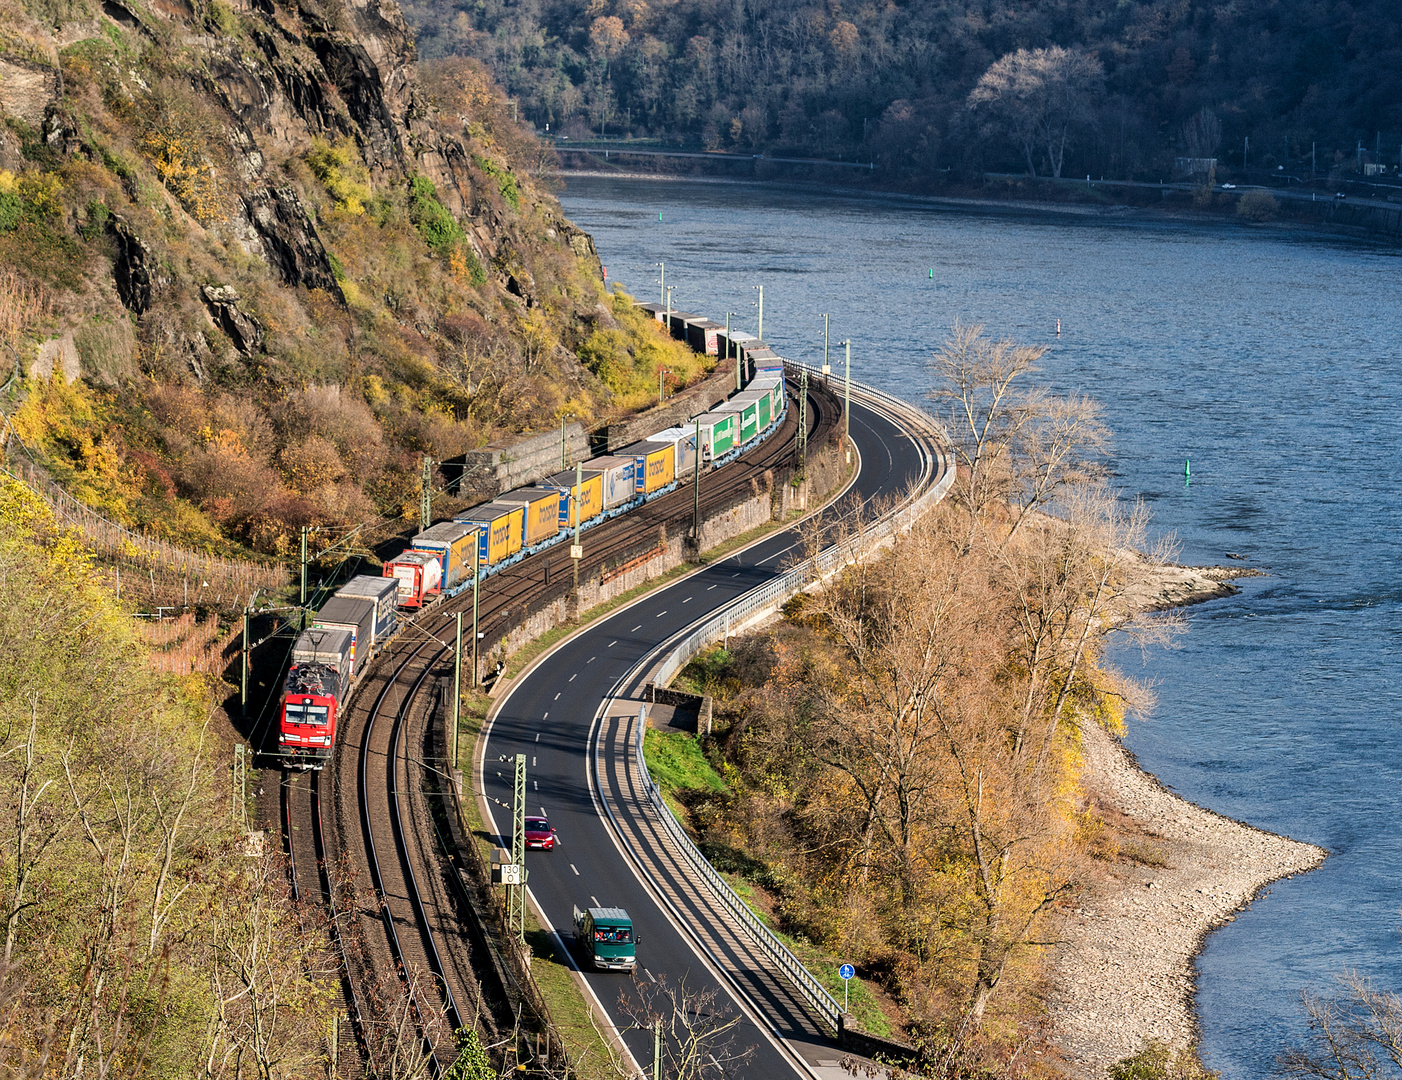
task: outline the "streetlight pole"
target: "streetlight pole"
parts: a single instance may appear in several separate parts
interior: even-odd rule
[[[660,283],[661,289],[660,302],[665,304],[666,300],[665,269],[665,262],[659,262],[658,265],[660,269]]]
[[[727,344],[726,359],[729,360],[732,345],[730,335],[730,328],[732,315],[738,317],[737,313],[727,311],[726,316],[726,338]],[[742,390],[741,367],[739,350],[735,349],[736,367],[736,391]]]
[[[571,548],[571,557],[573,565],[573,578],[574,600],[577,611],[578,606],[579,568],[583,553],[580,543],[580,535],[582,519],[582,462],[576,462],[576,482],[574,492],[574,542]]]
[[[851,343],[849,339],[842,343],[845,348],[845,393],[844,416],[844,441],[846,448],[846,460],[849,464],[851,460],[850,422],[851,361]]]
[[[561,471],[567,467],[566,454],[566,422],[568,418],[573,418],[575,414],[571,413],[563,413],[561,420],[561,442],[560,446],[561,458]]]
[[[824,313],[820,315],[824,320],[825,325],[824,334],[824,349],[823,356],[822,373],[825,379],[830,375],[829,354],[830,318],[829,313]]]
[[[480,559],[480,547],[483,529],[479,526],[477,535],[474,539],[473,596],[472,623],[472,686],[476,689],[479,684],[478,674],[479,668],[479,633],[478,629],[479,607]]]
[[[694,539],[698,556],[701,549],[700,487],[700,480],[701,472],[700,468],[701,454],[700,419],[699,414],[695,421],[694,490]]]
[[[672,373],[667,369],[663,368],[659,368],[659,405],[663,403],[664,397],[664,375]]]
[[[761,285],[753,287],[757,290],[758,296],[757,304],[758,310],[757,336],[762,342],[763,338],[763,303],[764,287]]]
[[[671,326],[672,305],[671,296],[676,286],[665,287],[665,296],[666,314],[665,325],[668,336],[670,337],[672,333]]]
[[[462,643],[463,635],[463,612],[455,612],[456,620],[455,663],[454,670],[452,719],[450,732],[449,749],[451,763],[450,774],[455,773],[458,767],[458,729],[460,716]]]

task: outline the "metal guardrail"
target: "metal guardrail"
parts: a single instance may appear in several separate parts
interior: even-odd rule
[[[953,483],[954,471],[946,458],[944,473],[936,483],[904,506],[891,511],[868,528],[825,549],[811,559],[722,607],[694,628],[674,646],[653,677],[656,685],[666,685],[685,664],[714,642],[728,636],[733,625],[765,609],[773,609],[798,592],[827,577],[903,531],[944,497]],[[666,805],[646,768],[642,743],[645,726],[638,725],[636,756],[643,784],[663,826],[696,872],[704,879],[721,905],[748,931],[758,946],[788,977],[821,1018],[835,1030],[841,1030],[842,1007],[782,941],[755,915],[699,850]],[[943,441],[945,435],[930,415],[874,388],[853,384],[852,396],[901,415]],[[787,361],[794,368],[807,367]]]

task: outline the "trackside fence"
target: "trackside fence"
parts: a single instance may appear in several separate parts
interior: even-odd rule
[[[686,632],[654,672],[652,682],[665,687],[688,662],[715,642],[726,639],[733,629],[777,608],[791,597],[830,576],[901,534],[946,495],[956,474],[942,453],[941,472],[934,484],[935,462],[927,462],[926,490],[874,522],[826,548],[807,561],[728,604]],[[761,922],[699,850],[670,811],[647,770],[643,754],[644,725],[638,725],[636,756],[644,787],[661,823],[698,876],[705,881],[720,904],[746,929],[758,946],[788,977],[817,1014],[837,1032],[843,1030],[843,1008],[783,942]],[[901,416],[915,428],[944,441],[943,433],[930,415],[874,388],[852,384],[852,398]],[[796,370],[806,366],[788,362],[788,366]],[[810,378],[818,375],[814,368],[808,367]]]

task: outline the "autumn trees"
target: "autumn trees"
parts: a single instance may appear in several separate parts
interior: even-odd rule
[[[13,1076],[192,1075],[273,1079],[311,1075],[322,1068],[332,992],[320,931],[302,925],[276,857],[249,858],[242,829],[229,814],[227,759],[211,729],[200,693],[178,680],[149,674],[123,617],[86,579],[86,555],[71,536],[56,528],[41,502],[18,483],[0,484],[0,900],[5,912],[6,952],[0,967],[0,1018],[7,1034],[0,1046],[0,1069]]]
[[[949,498],[884,549],[856,561],[820,589],[795,601],[778,630],[737,643],[711,688],[722,699],[723,742],[740,794],[723,810],[703,814],[713,837],[748,849],[770,863],[788,924],[879,973],[906,1009],[913,1035],[948,1076],[975,1065],[1005,1068],[1030,1011],[1041,949],[1056,938],[1050,912],[1079,888],[1086,856],[1077,840],[1080,725],[1098,723],[1118,732],[1132,689],[1100,663],[1104,631],[1125,617],[1125,590],[1146,564],[1146,515],[1104,488],[1096,463],[1107,437],[1093,404],[1075,395],[1057,395],[1032,383],[1041,351],[987,338],[979,328],[958,327],[932,360],[938,402],[960,469]]]

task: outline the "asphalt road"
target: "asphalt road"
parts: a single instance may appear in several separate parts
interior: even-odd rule
[[[597,813],[589,786],[587,760],[591,727],[600,706],[628,670],[666,638],[786,569],[800,551],[797,531],[791,528],[660,590],[603,619],[557,649],[507,693],[485,743],[480,791],[510,806],[514,766],[498,758],[527,754],[528,813],[546,813],[559,836],[554,852],[530,852],[527,861],[530,891],[568,948],[571,944],[572,907],[622,906],[631,914],[638,939],[639,979],[662,977],[699,989],[718,985],[690,944],[631,871]],[[850,432],[861,456],[861,471],[840,507],[905,492],[922,470],[922,452],[894,423],[867,407],[853,403]],[[748,1017],[734,1034],[736,1044],[756,1047],[746,1064],[724,1075],[769,1079],[798,1073],[793,1064]],[[621,1029],[627,1022],[618,1012],[620,991],[631,988],[627,975],[586,971],[585,977],[598,1000]],[[646,1068],[652,1061],[651,1034],[634,1032],[626,1037],[636,1060]],[[497,829],[509,828],[509,812],[494,808]],[[722,987],[717,1001],[729,1005],[729,993]]]

